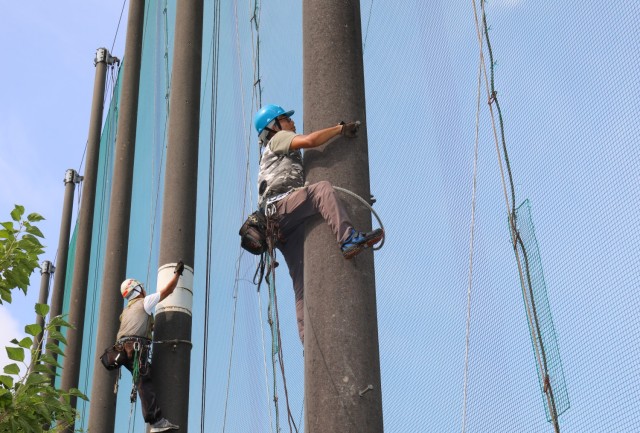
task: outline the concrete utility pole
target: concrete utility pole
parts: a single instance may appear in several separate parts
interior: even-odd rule
[[[115,342],[119,325],[119,316],[122,311],[123,301],[119,288],[121,283],[126,277],[133,177],[142,49],[145,0],[129,1],[127,32],[125,47],[126,62],[124,68],[120,94],[114,169],[109,214],[106,249],[96,344],[96,354],[94,358],[93,384],[91,389],[88,429],[93,433],[113,433],[115,425],[116,397],[114,386],[119,371],[107,371],[101,364],[99,358],[104,349]]]
[[[86,155],[86,164],[80,212],[78,219],[79,226],[77,235],[69,314],[69,322],[76,328],[67,330],[67,346],[65,352],[61,382],[61,388],[66,391],[72,388],[78,388],[82,348],[87,290],[91,248],[99,153],[107,66],[113,64],[117,59],[109,54],[108,50],[104,48],[99,48],[96,53],[95,64],[96,70]],[[71,404],[74,408],[77,400],[72,398]],[[66,431],[73,432],[73,425]]]
[[[350,261],[344,259],[328,226],[316,218],[308,223],[304,257],[305,269],[305,429],[307,433],[346,432],[378,433],[383,431],[382,403],[373,252],[365,251]],[[306,150],[304,158],[307,181],[311,183],[323,180],[352,191],[367,200],[370,196],[362,44],[359,1],[325,0],[303,0],[304,130],[308,133],[345,121],[360,120],[363,124],[356,139],[340,139],[323,147]],[[371,230],[371,212],[356,201],[344,198],[354,225],[358,230]]]
[[[203,0],[177,0],[176,18],[167,150],[158,275],[158,287],[163,286],[171,277],[175,263],[182,258],[186,266],[175,292],[156,307],[153,356],[153,376],[158,402],[166,418],[179,425],[182,432],[188,431],[189,378],[190,372],[193,284],[198,156],[202,48]]]
[[[49,314],[51,318],[61,315],[63,305],[67,266],[70,234],[72,219],[72,215],[75,186],[82,179],[74,169],[68,169],[65,174],[64,180],[65,188],[63,207],[57,254],[57,267],[58,271],[54,273],[54,280]],[[58,341],[50,338],[47,342],[57,345]],[[57,354],[53,352],[51,354],[57,361]],[[55,374],[52,378],[52,383],[55,378]]]
[[[55,268],[50,261],[44,261],[41,265],[41,282],[38,303],[41,304],[47,304],[49,293],[50,282],[51,274],[55,273]],[[40,350],[42,345],[42,340],[43,332],[41,332],[36,336],[35,336],[33,341],[32,350]],[[36,318],[36,323],[43,328],[45,322],[44,317],[38,316]],[[33,367],[33,360],[32,358],[31,366]]]

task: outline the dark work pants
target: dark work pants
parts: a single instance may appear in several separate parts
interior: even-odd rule
[[[279,220],[280,237],[285,241],[277,243],[277,248],[282,252],[288,267],[293,282],[296,304],[296,314],[300,339],[304,343],[304,256],[305,220],[319,213],[327,223],[335,236],[339,245],[348,238],[352,225],[344,207],[338,198],[332,185],[325,180],[295,191],[276,203],[276,210]]]
[[[146,423],[152,424],[160,420],[162,417],[161,411],[157,403],[156,396],[153,387],[151,375],[151,365],[148,361],[148,349],[143,345],[144,348],[141,353],[139,378],[136,384],[137,389],[140,400],[143,417]],[[125,343],[125,349],[128,355],[128,361],[125,366],[133,375],[134,363],[134,359],[132,346],[133,342],[129,341]]]

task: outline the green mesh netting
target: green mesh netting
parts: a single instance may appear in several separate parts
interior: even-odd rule
[[[552,421],[553,417],[559,416],[569,409],[570,405],[567,387],[562,368],[562,363],[545,283],[541,259],[536,238],[531,212],[531,206],[529,200],[525,200],[516,210],[515,217],[517,233],[516,243],[522,276],[523,296],[525,303],[527,321],[530,331],[540,385],[548,421]]]
[[[638,338],[640,227],[637,223],[640,188],[636,175],[640,160],[640,54],[639,16],[634,2],[593,3],[496,0],[487,4],[496,78],[517,194],[536,202],[536,242],[543,253],[546,311],[553,311],[554,332],[544,318],[542,340],[550,349],[550,371],[561,408],[572,407],[560,416],[561,432],[635,432],[640,421],[637,405],[640,346]],[[384,249],[376,254],[376,276],[385,432],[446,432],[461,431],[470,216],[479,51],[471,3],[410,1],[399,4],[361,3],[364,51],[371,186],[388,235]],[[258,294],[251,282],[256,260],[240,253],[237,231],[246,213],[254,210],[257,145],[250,121],[258,103],[254,96],[254,40],[259,33],[261,100],[296,110],[295,120],[302,130],[302,6],[297,1],[206,3],[203,47],[200,152],[198,199],[190,411],[190,431],[197,431],[203,418],[208,431],[273,432],[273,395],[268,338],[264,356],[261,335],[266,334],[266,290]],[[530,328],[523,319],[522,296],[504,216],[505,206],[490,120],[483,93],[477,179],[476,238],[471,298],[467,432],[551,432],[540,399],[540,379],[532,358]],[[158,253],[175,1],[149,2],[146,13],[128,267],[128,272],[154,287]],[[279,310],[291,410],[297,421],[303,417],[302,349],[297,338],[292,287],[283,262],[278,269]],[[203,411],[200,398],[203,386],[204,293],[208,285],[210,300],[206,403]],[[121,386],[116,426],[128,425],[128,390]],[[209,208],[214,215],[208,240]],[[283,403],[282,382],[277,381],[278,395]],[[93,225],[106,231],[105,219]],[[282,405],[280,425],[287,425]],[[95,349],[82,351],[91,360]],[[144,424],[136,411],[139,432]],[[83,339],[90,345],[92,330]],[[207,286],[205,269],[212,272]],[[86,314],[96,314],[90,303]]]

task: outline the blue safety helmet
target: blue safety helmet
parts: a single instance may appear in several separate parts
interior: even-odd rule
[[[275,119],[279,116],[283,115],[286,116],[290,116],[294,114],[294,110],[286,111],[281,107],[273,104],[269,104],[262,107],[256,114],[254,118],[254,125],[259,135],[263,132],[266,127]]]

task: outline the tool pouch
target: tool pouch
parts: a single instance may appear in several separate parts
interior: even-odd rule
[[[259,255],[267,251],[266,220],[264,213],[259,210],[251,214],[243,224],[239,230],[239,234],[241,237],[241,244],[242,248],[255,255]]]
[[[100,359],[102,363],[107,370],[114,370],[126,364],[128,360],[127,352],[126,352],[123,344],[117,343],[116,344],[105,349],[104,353],[101,355]]]

